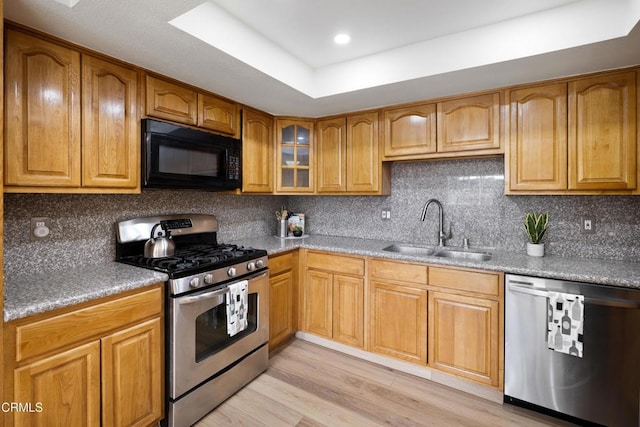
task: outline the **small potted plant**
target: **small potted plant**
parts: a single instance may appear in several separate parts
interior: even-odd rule
[[[303,233],[303,229],[299,226],[297,226],[297,225],[293,227],[292,232],[295,237],[301,237]]]
[[[524,229],[528,237],[529,241],[527,244],[527,254],[531,256],[541,257],[544,256],[544,244],[542,241],[548,228],[548,222],[549,218],[548,213],[541,213],[537,216],[533,211],[525,213]]]

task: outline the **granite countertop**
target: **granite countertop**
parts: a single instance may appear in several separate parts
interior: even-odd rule
[[[5,278],[4,287],[4,321],[6,322],[104,297],[139,288],[159,282],[164,282],[168,280],[168,276],[163,273],[115,262],[107,262],[102,264],[81,266],[75,269],[34,274],[26,274]]]
[[[524,275],[633,288],[640,288],[640,263],[581,258],[572,258],[549,255],[539,258],[527,256],[524,250],[517,252],[478,248],[478,250],[486,250],[492,253],[492,259],[488,261],[480,261],[411,255],[382,251],[385,247],[398,242],[356,238],[311,235],[305,238],[283,239],[273,236],[266,236],[246,239],[236,243],[264,249],[271,255],[301,247],[356,255],[367,256],[470,268]]]
[[[233,243],[264,249],[271,255],[300,248],[314,249],[349,254],[479,269],[509,273],[640,289],[640,263],[550,256],[536,258],[527,256],[524,251],[512,252],[489,250],[493,255],[490,261],[478,261],[403,254],[384,251],[385,247],[398,242],[346,237],[312,235],[304,238],[283,239],[273,236],[264,236],[244,239]],[[5,278],[4,289],[5,296],[4,311],[5,322],[92,300],[168,280],[167,274],[115,262],[107,262],[96,265],[82,266],[75,269],[34,274],[27,274]]]

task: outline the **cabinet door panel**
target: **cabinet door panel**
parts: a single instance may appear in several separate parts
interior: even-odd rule
[[[491,93],[485,95],[481,95],[441,102],[437,103],[437,152],[449,152],[485,149],[500,149],[500,93]]]
[[[342,117],[338,119],[334,119],[319,121],[317,127],[317,172],[318,192],[342,192],[346,191],[347,159],[347,152],[345,132],[345,121]]]
[[[161,418],[163,409],[162,376],[162,320],[158,318],[140,324],[111,335],[102,339],[102,352],[103,380],[102,385],[103,425],[116,427],[125,426],[147,426]]]
[[[197,92],[185,87],[152,77],[146,76],[146,115],[191,125],[197,125]]]
[[[269,193],[273,192],[273,157],[274,153],[273,134],[273,117],[245,108],[243,118],[243,168],[242,166],[243,179],[242,183],[244,192]]]
[[[269,300],[270,304],[269,319],[269,343],[270,349],[272,349],[292,335],[294,331],[293,307],[294,299],[293,290],[294,285],[293,272],[289,271],[270,277],[270,289]]]
[[[362,348],[364,344],[364,281],[362,278],[334,275],[333,282],[333,339],[344,343]]]
[[[510,91],[511,124],[510,151],[510,189],[515,190],[562,190],[567,188],[567,87],[565,83],[556,84]]]
[[[83,186],[94,187],[114,187],[135,188],[138,184],[138,178],[140,167],[140,134],[138,129],[137,90],[137,74],[135,70],[116,65],[84,54],[82,59],[83,65],[83,138]]]
[[[499,329],[499,303],[495,301],[436,292],[431,292],[429,298],[429,366],[471,379],[492,386],[498,386],[499,345],[498,341]]]
[[[407,286],[374,280],[370,282],[371,312],[371,323],[370,342],[372,351],[420,364],[426,365],[427,347],[427,291]]]
[[[22,367],[15,370],[14,375],[15,384],[14,395],[15,402],[30,402],[34,405],[39,401],[42,405],[42,412],[15,412],[15,426],[63,427],[78,426],[100,426],[100,343],[96,341]]]
[[[306,276],[304,294],[304,329],[309,332],[329,338],[332,338],[332,319],[333,305],[332,301],[333,281],[333,276],[328,273],[317,271],[307,271]]]
[[[286,193],[313,193],[315,187],[314,180],[315,176],[314,141],[314,121],[308,121],[280,119],[276,121],[277,149],[276,191]]]
[[[222,132],[236,137],[238,130],[238,109],[237,104],[213,96],[202,94],[198,94],[198,126],[215,131]]]
[[[636,188],[636,137],[636,77],[634,72],[578,80],[569,83],[569,188],[589,190],[623,190]]]
[[[347,177],[346,188],[348,192],[373,192],[378,191],[379,185],[379,171],[380,165],[378,137],[378,112],[357,115],[347,117],[347,151],[346,156],[347,164],[346,179]]]
[[[29,185],[67,187],[79,187],[81,182],[80,171],[81,116],[80,103],[80,54],[69,49],[8,29],[6,40],[6,63],[5,86],[6,102],[5,185]]]
[[[384,152],[385,158],[389,158],[434,153],[436,152],[436,104],[426,104],[410,107],[405,107],[397,109],[385,110],[384,115]]]

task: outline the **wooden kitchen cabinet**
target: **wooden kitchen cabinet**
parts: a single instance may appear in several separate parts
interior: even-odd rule
[[[5,104],[5,186],[81,187],[81,114],[80,53],[71,49],[9,28],[6,33]]]
[[[303,295],[304,304],[303,321],[303,329],[308,332],[360,348],[364,347],[364,258],[336,255],[313,251],[307,251],[306,256],[306,270]]]
[[[5,167],[5,192],[83,192],[130,193],[139,192],[140,148],[137,103],[137,71],[133,68],[111,62],[17,30],[8,29],[6,44],[8,63],[5,77],[6,109]]]
[[[426,287],[427,279],[427,265],[401,263],[385,260],[373,259],[370,264],[369,283],[370,314],[369,347],[373,352],[426,366],[427,362],[427,316],[428,294]]]
[[[501,92],[494,92],[444,100],[436,102],[416,104],[383,109],[384,131],[384,160],[414,160],[469,156],[494,155],[502,153],[501,132]]]
[[[100,302],[85,303],[78,309],[70,308],[18,320],[7,324],[4,347],[7,351],[5,386],[5,393],[17,402],[42,402],[42,412],[18,412],[10,414],[5,421],[7,426],[58,425],[63,426],[80,425],[93,426],[106,425],[115,426],[152,425],[163,417],[164,384],[163,359],[163,303],[161,283],[121,297],[112,297]]]
[[[212,94],[197,90],[189,86],[167,80],[147,74],[146,79],[146,115],[183,124],[190,125],[217,132],[227,134],[235,138],[239,137],[240,123],[239,107],[237,103],[225,100]]]
[[[198,119],[197,123],[199,127],[227,134],[234,136],[238,136],[240,123],[239,122],[239,107],[237,103],[231,102],[209,94],[198,93]]]
[[[404,159],[436,152],[436,103],[429,103],[402,107],[383,110],[384,130],[384,160]]]
[[[510,178],[505,192],[515,194],[539,193],[558,194],[621,194],[628,193],[637,188],[637,116],[636,73],[632,71],[602,74],[593,77],[568,80],[552,84],[527,87],[507,91],[510,105],[510,122],[511,132],[505,172]]]
[[[389,173],[389,165],[383,165],[381,161],[378,136],[378,112],[369,112],[350,116],[325,119],[317,121],[317,192],[324,194],[389,194],[390,190]]]
[[[529,87],[508,91],[507,95],[510,106],[510,115],[509,168],[510,190],[516,191],[539,190],[566,190],[567,183],[567,83],[558,83],[546,85]]]
[[[502,389],[503,365],[503,277],[502,273],[491,273],[453,268],[429,267],[429,274],[429,366],[436,369],[486,385]]]
[[[442,101],[437,103],[437,152],[454,152],[484,150],[492,150],[497,151],[501,148],[500,135],[500,92],[490,93]]]
[[[303,193],[313,193],[315,189],[314,177],[315,173],[314,144],[314,122],[310,120],[288,119],[276,119],[276,192],[288,194]]]
[[[246,107],[243,111],[243,142],[242,146],[243,152],[243,163],[242,172],[243,176],[242,185],[242,191],[248,193],[272,193],[274,189],[273,180],[274,149],[273,126],[273,117],[267,114]]]
[[[570,190],[628,190],[636,188],[637,169],[636,94],[636,73],[632,71],[569,81],[569,129],[568,146],[569,158],[568,173]]]
[[[198,120],[198,94],[196,90],[149,75],[146,75],[146,107],[145,111],[147,116],[173,121],[195,126]]]
[[[89,55],[82,54],[82,187],[117,188],[135,188],[139,185],[140,163],[140,135],[138,126],[137,103],[137,71],[131,68],[123,67]]]
[[[297,329],[296,316],[297,312],[296,308],[297,294],[297,251],[275,256],[269,258],[270,282],[269,307],[270,305],[269,318],[269,349],[272,350],[293,336]]]

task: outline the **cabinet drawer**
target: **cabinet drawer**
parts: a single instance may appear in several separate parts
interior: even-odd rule
[[[18,361],[78,342],[92,337],[99,336],[123,326],[143,319],[161,313],[163,305],[162,287],[131,295],[49,318],[16,327],[16,360]]]
[[[270,275],[273,276],[282,272],[293,269],[294,254],[290,252],[280,255],[278,255],[273,257],[269,257],[269,265]]]
[[[486,294],[491,295],[499,295],[499,289],[500,283],[498,274],[467,271],[454,269],[435,267],[430,267],[429,272],[429,285],[445,287],[459,290]]]
[[[312,252],[307,252],[307,267],[317,269],[360,276],[364,276],[364,259],[338,255],[332,255],[324,253]]]
[[[427,284],[427,271],[428,269],[426,265],[401,263],[396,261],[380,260],[372,260],[370,267],[370,275],[373,277],[404,281],[419,284]]]

